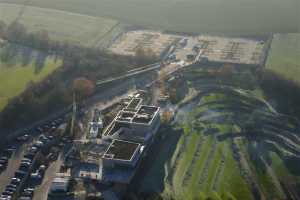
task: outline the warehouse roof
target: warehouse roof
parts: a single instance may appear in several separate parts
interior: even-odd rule
[[[141,145],[138,143],[131,142],[122,140],[113,140],[112,142],[103,156],[103,158],[110,159],[126,160],[130,160],[132,159],[134,155],[138,150]]]

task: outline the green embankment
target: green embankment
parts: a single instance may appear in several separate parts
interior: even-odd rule
[[[107,37],[106,33],[111,32],[119,23],[115,20],[109,19],[101,17],[96,17],[80,14],[73,13],[65,11],[50,9],[34,7],[30,6],[25,6],[14,4],[0,3],[0,20],[2,20],[8,24],[15,20],[25,25],[30,32],[34,32],[43,30],[47,30],[51,38],[55,40],[66,41],[72,42],[76,44],[80,44],[86,46],[97,46],[104,36],[106,39]]]
[[[277,129],[292,131],[286,137],[293,137],[295,127],[287,119],[287,124],[281,123],[284,119],[278,120],[278,116],[266,103],[265,108],[257,98],[264,98],[260,95],[256,95],[258,91],[251,93],[239,90],[226,89],[222,91],[218,88],[215,92],[201,96],[200,100],[191,108],[180,110],[177,115],[177,123],[173,126],[176,131],[181,130],[180,137],[177,141],[173,138],[177,135],[170,132],[160,134],[166,134],[166,138],[160,144],[163,150],[155,156],[155,160],[146,175],[139,191],[153,191],[160,192],[166,197],[171,196],[178,200],[187,199],[205,199],[209,197],[214,200],[221,199],[237,199],[250,200],[260,196],[270,199],[286,199],[287,191],[291,192],[296,191],[299,184],[299,172],[296,167],[297,163],[287,163],[285,157],[279,157],[289,150],[285,145],[276,139]],[[278,151],[271,146],[270,141],[279,147]],[[251,135],[258,133],[258,137],[247,137]],[[172,146],[177,146],[171,152]],[[290,141],[291,145],[295,145],[294,142]],[[299,148],[296,144],[295,150]]]
[[[240,170],[236,161],[233,157],[231,146],[231,140],[218,141],[212,134],[206,134],[208,129],[216,129],[214,131],[226,133],[233,130],[239,131],[234,124],[223,124],[214,123],[206,124],[199,121],[201,116],[204,111],[202,107],[198,107],[189,114],[187,121],[180,122],[177,126],[181,126],[183,131],[177,144],[169,143],[174,135],[170,133],[162,146],[164,150],[157,157],[155,163],[146,175],[145,180],[142,185],[141,190],[159,191],[162,187],[155,187],[153,183],[161,184],[161,176],[165,175],[163,185],[163,195],[168,196],[172,196],[179,200],[184,199],[188,200],[199,199],[204,199],[209,197],[215,200],[228,198],[249,200],[253,199],[251,192],[249,187],[240,173]],[[214,101],[219,98],[224,98],[223,94],[209,95],[203,99],[202,103],[207,102]],[[172,152],[164,153],[169,145],[176,145],[176,149]],[[163,164],[157,165],[157,162]],[[165,173],[160,172],[165,170]]]

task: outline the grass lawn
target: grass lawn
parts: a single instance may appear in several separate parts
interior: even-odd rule
[[[0,59],[0,110],[2,110],[4,106],[8,103],[9,99],[10,99],[18,95],[25,89],[27,84],[31,81],[40,81],[62,64],[61,60],[57,60],[52,57],[45,57],[44,59],[42,68],[37,71],[37,60],[38,52],[32,52],[31,59],[29,62],[24,65],[21,61],[22,57],[20,54],[14,55],[14,59],[9,61],[10,62],[5,62]],[[3,53],[4,49],[0,47],[0,53]]]
[[[218,199],[223,196],[230,197],[230,196],[239,199],[251,200],[253,198],[248,186],[241,176],[236,162],[232,156],[230,145],[228,141],[217,143],[216,150],[208,166],[207,176],[203,184],[199,185],[199,180],[208,158],[209,153],[212,149],[213,138],[209,136],[200,135],[193,133],[189,133],[192,134],[188,147],[184,152],[184,153],[177,165],[172,184],[173,188],[171,190],[167,187],[170,191],[174,192],[175,196],[179,198],[191,199],[207,197],[211,197],[213,199]],[[201,147],[199,159],[197,159],[195,166],[192,172],[191,171],[192,176],[186,185],[182,185],[183,178],[193,158],[198,140],[204,140]],[[222,153],[225,153],[225,162],[221,170],[223,171],[218,175],[217,188],[213,189],[214,184],[217,176],[217,172],[220,166]],[[183,137],[188,137],[185,133],[178,144],[181,149]],[[223,129],[227,131],[232,127],[228,127]]]
[[[109,32],[117,26],[118,22],[115,20],[99,17],[95,17],[63,11],[51,9],[42,8],[27,6],[25,7],[21,5],[13,4],[0,3],[0,20],[10,23],[15,20],[18,19],[20,23],[24,24],[31,32],[42,30],[48,30],[50,37],[56,40],[68,41],[87,46],[97,46],[101,41],[102,37],[108,38],[107,37],[106,33]]]
[[[243,199],[248,200],[253,199],[252,196],[251,191],[250,191],[248,186],[244,180],[240,175],[239,169],[234,159],[231,151],[227,151],[226,159],[226,163],[224,168],[223,175],[221,178],[219,192],[223,194],[229,194],[233,195],[236,199]],[[226,144],[226,148],[230,149],[230,144]]]
[[[272,44],[271,49],[267,63],[266,68],[271,70],[276,73],[284,77],[284,78],[292,80],[300,84],[300,34],[276,34],[274,37]]]
[[[233,197],[232,199],[239,199],[252,200],[253,198],[250,190],[247,184],[240,174],[240,171],[236,162],[232,156],[232,150],[230,144],[230,140],[222,141],[218,141],[211,135],[207,135],[203,134],[203,129],[196,127],[194,123],[195,119],[201,117],[201,113],[211,107],[204,106],[195,108],[192,112],[188,114],[188,120],[184,122],[180,122],[183,132],[175,150],[172,159],[164,166],[164,170],[169,171],[172,167],[173,171],[172,178],[169,177],[165,183],[164,195],[172,194],[179,199],[204,199],[208,197],[212,199],[219,199]],[[212,122],[206,125],[211,128],[213,127],[220,132],[226,133],[236,129],[237,132],[237,127],[233,124],[226,123],[220,124],[216,124]],[[224,94],[212,94],[202,97],[201,103],[205,103],[226,98]],[[154,177],[160,170],[157,169],[147,176]],[[199,151],[199,155],[195,157],[197,148]],[[186,180],[187,174],[191,174],[191,176]],[[175,159],[179,159],[175,163]],[[177,152],[183,152],[180,154]]]
[[[168,175],[171,169],[173,170],[172,177],[165,178],[163,195],[168,196],[170,193],[179,199],[204,199],[208,197],[215,199],[234,197],[238,199],[252,200],[253,198],[248,186],[244,179],[241,177],[238,166],[232,155],[232,151],[230,145],[230,141],[225,141],[221,142],[217,141],[210,135],[206,135],[202,133],[201,129],[197,129],[192,122],[199,113],[201,109],[195,109],[192,113],[189,114],[189,120],[186,122],[181,124],[183,131],[180,139],[177,143],[177,147],[173,152],[173,156],[165,160],[164,150],[168,149],[168,143],[157,158],[156,164],[152,167],[146,177],[151,177],[151,179],[146,178],[144,185],[150,187],[155,183],[148,181],[153,180],[155,176],[162,175]],[[234,125],[228,124],[211,124],[210,126],[216,127],[220,132],[227,132],[233,129]],[[220,95],[211,95],[206,99],[206,102],[215,99],[212,97],[223,97]],[[199,148],[199,156],[194,158],[197,148]],[[222,154],[225,156],[223,165],[221,164]],[[193,175],[186,180],[185,180],[187,173]],[[164,165],[158,164],[161,160],[166,163]],[[191,169],[191,166],[193,159],[195,163]],[[196,146],[201,144],[200,148]],[[172,140],[170,137],[167,141]],[[161,172],[165,169],[165,173]],[[178,158],[177,162],[174,161]]]

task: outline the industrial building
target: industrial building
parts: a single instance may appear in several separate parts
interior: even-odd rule
[[[102,181],[107,182],[129,183],[136,171],[136,168],[143,155],[151,145],[154,139],[160,125],[160,120],[159,107],[142,105],[142,99],[138,98],[132,98],[128,105],[118,113],[103,135],[103,139],[112,140],[102,157],[102,167],[101,169]]]
[[[137,98],[133,98],[128,105],[128,106],[121,110],[109,126],[107,130],[104,132],[103,137],[106,138],[128,140],[137,142],[144,143],[151,139],[157,131],[159,127],[160,123],[159,107],[151,106],[141,105],[141,99]]]
[[[71,177],[70,170],[66,171],[68,172],[62,173],[56,173],[56,177],[53,180],[51,185],[50,190],[51,193],[60,192],[67,192],[68,190]]]
[[[143,151],[144,146],[141,145],[143,144],[122,140],[118,140],[114,139],[107,149],[105,153],[102,158],[103,160],[103,166],[106,167],[112,168],[118,165],[128,167],[135,167],[139,158]]]
[[[103,128],[103,124],[102,117],[100,111],[99,112],[96,108],[96,110],[94,110],[94,114],[93,121],[89,123],[90,128],[88,136],[88,138],[93,139],[97,138],[101,132]]]
[[[84,160],[81,164],[81,168],[78,170],[77,177],[79,178],[95,180],[105,183],[122,183],[126,184],[129,183],[135,174],[141,160],[146,151],[150,148],[160,125],[160,107],[142,105],[143,99],[134,97],[129,100],[127,105],[119,112],[106,129],[102,135],[101,139],[89,140],[89,143],[80,145],[86,147],[81,150]]]

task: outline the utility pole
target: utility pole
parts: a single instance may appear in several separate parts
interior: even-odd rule
[[[73,93],[73,105],[72,107],[73,109],[71,122],[70,133],[71,136],[74,137],[74,129],[76,117],[77,107],[76,100],[76,96],[74,91]]]

